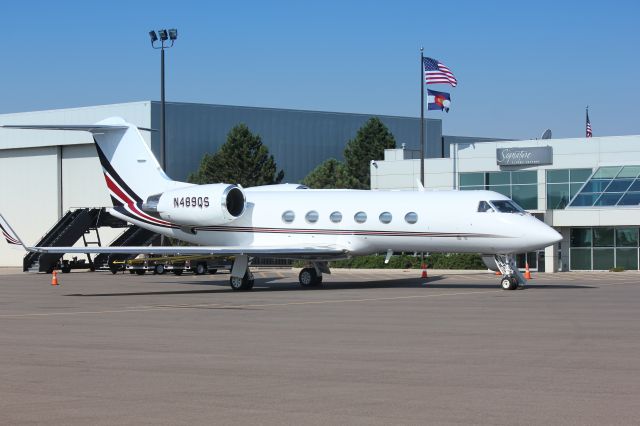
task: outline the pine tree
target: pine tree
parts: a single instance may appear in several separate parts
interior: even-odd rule
[[[349,175],[345,164],[333,158],[330,158],[319,165],[313,170],[303,179],[302,184],[315,189],[348,188],[352,188],[358,186],[358,181]]]
[[[396,147],[395,138],[381,120],[376,117],[372,117],[359,129],[355,138],[349,141],[345,149],[344,154],[347,171],[356,181],[354,188],[363,189],[370,189],[370,164],[371,160],[380,160],[384,158],[384,149],[392,149]]]
[[[189,182],[198,184],[219,183],[228,183],[239,184],[245,187],[274,184],[281,183],[285,173],[281,170],[276,174],[277,166],[273,156],[269,154],[268,148],[263,144],[259,135],[254,135],[245,124],[238,124],[228,133],[226,141],[215,154],[205,154],[197,171],[189,176]]]

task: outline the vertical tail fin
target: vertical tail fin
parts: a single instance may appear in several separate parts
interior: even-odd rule
[[[101,131],[97,129],[91,131],[93,136],[100,161],[104,171],[105,179],[115,206],[141,203],[150,195],[154,195],[179,186],[184,186],[184,183],[173,181],[166,175],[136,127],[119,118],[109,118],[96,124],[110,127],[109,131]]]
[[[0,127],[12,129],[47,130],[87,131],[92,134],[101,164],[103,168],[106,182],[109,189],[114,206],[131,205],[142,203],[149,196],[189,184],[171,180],[164,172],[139,132],[137,127],[118,117],[113,117],[104,120],[94,125],[4,125]]]

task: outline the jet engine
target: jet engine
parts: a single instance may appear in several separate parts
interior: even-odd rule
[[[246,207],[246,200],[243,190],[235,185],[221,183],[219,184],[197,185],[172,190],[159,194],[149,196],[146,203],[141,206],[144,211],[176,224],[187,226],[197,226],[220,225],[234,220],[242,216]]]

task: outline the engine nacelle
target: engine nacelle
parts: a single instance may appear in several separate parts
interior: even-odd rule
[[[167,221],[186,226],[197,226],[220,225],[237,219],[244,213],[246,206],[246,198],[241,188],[236,185],[220,184],[197,185],[168,191],[148,197],[147,201],[142,207],[144,211],[154,214]]]

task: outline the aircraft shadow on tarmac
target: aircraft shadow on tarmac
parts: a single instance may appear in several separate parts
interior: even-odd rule
[[[321,286],[304,288],[293,282],[279,283],[279,279],[267,278],[256,278],[252,292],[306,291],[356,290],[382,288],[394,288],[455,289],[459,290],[466,289],[499,289],[499,284],[490,282],[484,283],[441,283],[444,277],[434,276],[426,279],[420,278],[412,278],[359,282],[334,281],[326,282]],[[183,295],[207,293],[233,293],[226,281],[207,282],[199,281],[172,281],[171,284],[211,287],[208,289],[202,289],[131,292],[105,293],[79,293],[69,294],[65,296],[86,297],[144,296],[149,295]],[[521,290],[556,289],[574,289],[597,288],[597,286],[554,284],[529,284]],[[166,285],[167,281],[157,281],[158,286]]]

